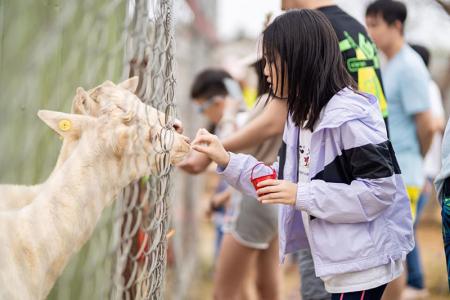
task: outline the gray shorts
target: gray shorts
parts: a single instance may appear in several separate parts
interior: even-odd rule
[[[297,252],[298,256],[299,269],[301,278],[301,288],[300,290],[303,300],[331,300],[331,296],[325,289],[323,281],[318,277],[316,277],[312,255],[311,251],[308,247],[307,249],[302,249]]]
[[[227,215],[223,230],[225,233],[229,233],[241,244],[248,247],[258,249],[267,249],[271,241],[276,237],[278,230],[277,216],[278,216],[278,205],[264,205],[260,203],[254,198],[243,195],[237,192],[233,197],[230,209],[227,211]]]

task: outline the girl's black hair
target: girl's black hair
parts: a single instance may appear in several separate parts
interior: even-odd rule
[[[305,127],[312,130],[320,115],[322,109],[336,93],[346,87],[356,88],[356,83],[346,70],[339,47],[337,37],[329,21],[321,12],[307,9],[291,10],[276,18],[264,31],[262,47],[264,57],[278,75],[277,81],[281,83],[282,92],[286,83],[288,88],[287,100],[289,112],[292,116],[293,122],[300,127]],[[277,87],[272,87],[270,94],[278,94]]]
[[[254,63],[252,65],[256,73],[257,77],[257,97],[259,97],[270,92],[270,87],[267,82],[267,78],[264,74],[264,71],[265,61],[262,57],[261,59],[259,59]]]

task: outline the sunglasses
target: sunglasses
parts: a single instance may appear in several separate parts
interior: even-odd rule
[[[201,104],[196,103],[196,108],[198,112],[203,114],[207,109],[211,107],[214,103],[223,98],[222,96],[215,96],[208,98],[206,101]]]

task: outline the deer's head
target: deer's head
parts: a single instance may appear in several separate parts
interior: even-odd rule
[[[49,111],[39,111],[38,115],[49,126],[65,139],[80,140],[79,144],[83,144],[87,151],[94,151],[102,157],[113,160],[120,165],[122,170],[131,178],[135,179],[158,171],[158,166],[165,163],[177,163],[191,150],[187,138],[160,123],[156,109],[151,108],[156,114],[144,114],[139,112],[139,106],[130,105],[131,101],[141,101],[132,93],[123,87],[112,85],[107,85],[97,90],[95,105],[91,107],[90,115],[71,114]]]
[[[127,110],[134,110],[139,118],[158,118],[161,125],[167,126],[171,126],[180,133],[182,133],[182,124],[178,119],[173,120],[173,124],[166,124],[165,115],[149,105],[142,102],[140,98],[136,96],[137,86],[138,88],[139,78],[135,76],[124,81],[116,85],[110,81],[106,81],[98,86],[86,91],[82,87],[77,88],[76,95],[73,100],[72,107],[72,113],[95,116],[99,116],[104,107],[113,104]],[[114,95],[104,92],[114,90]]]

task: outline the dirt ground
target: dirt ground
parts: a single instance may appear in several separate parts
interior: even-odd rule
[[[450,299],[446,280],[445,259],[443,249],[443,245],[439,220],[439,212],[438,205],[432,203],[427,207],[418,230],[418,240],[421,250],[426,279],[426,285],[430,293],[429,300],[446,300]],[[189,299],[212,299],[212,276],[213,238],[214,232],[211,224],[206,220],[201,223],[201,227],[199,257],[201,267],[197,274],[193,274],[196,278],[195,283],[191,292]],[[283,274],[282,300],[301,300],[299,289],[300,283],[296,265],[285,266]]]

